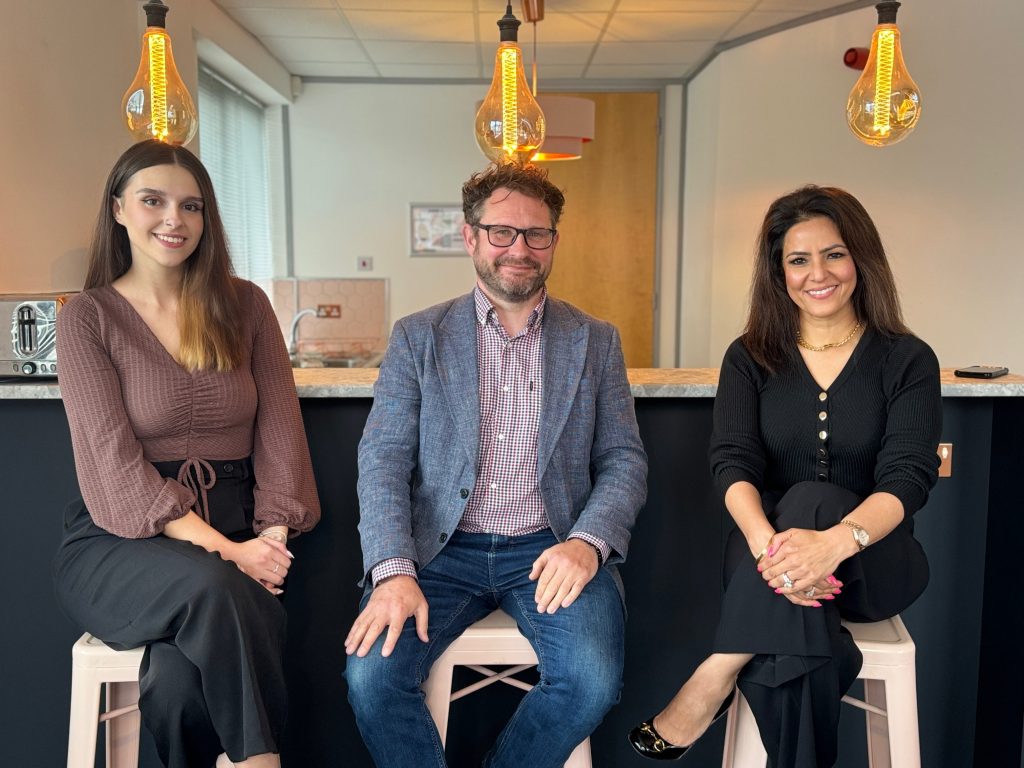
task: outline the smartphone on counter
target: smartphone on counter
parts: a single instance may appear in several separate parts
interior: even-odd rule
[[[968,367],[954,369],[954,375],[958,377],[977,378],[991,379],[1005,375],[1009,372],[1008,368],[999,366],[972,366]]]

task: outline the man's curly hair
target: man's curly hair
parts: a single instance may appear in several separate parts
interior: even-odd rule
[[[475,174],[464,184],[462,189],[464,217],[467,224],[474,226],[480,223],[481,212],[484,204],[497,189],[504,189],[514,191],[543,202],[550,211],[552,228],[556,228],[564,206],[564,194],[548,178],[548,171],[532,164],[522,165],[510,164],[492,164],[485,170]]]

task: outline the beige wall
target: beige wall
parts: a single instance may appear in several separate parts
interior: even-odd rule
[[[915,132],[898,145],[876,150],[854,140],[844,122],[845,99],[857,75],[840,63],[845,48],[867,44],[876,19],[873,9],[864,9],[766,38],[724,53],[691,83],[688,89],[684,231],[682,366],[716,365],[743,323],[754,239],[766,206],[777,196],[807,182],[844,186],[863,202],[878,226],[895,272],[909,325],[935,349],[943,366],[997,362],[1024,371],[1024,334],[1018,314],[1024,290],[1024,264],[1019,245],[1024,196],[1024,144],[1020,137],[1024,108],[1016,58],[1024,9],[1019,0],[994,0],[966,4],[957,0],[931,0],[927,3],[904,3],[900,15],[906,64],[922,91],[922,117]]]
[[[5,4],[0,33],[0,103],[4,104],[0,146],[0,292],[67,290],[81,288],[85,271],[84,257],[104,180],[114,160],[132,141],[119,118],[120,101],[136,71],[145,19],[139,0],[91,0],[72,3],[22,2]],[[284,102],[290,95],[289,73],[250,36],[209,0],[175,0],[168,18],[176,62],[191,92],[196,97],[197,39],[213,40],[244,66],[260,96],[270,102]]]

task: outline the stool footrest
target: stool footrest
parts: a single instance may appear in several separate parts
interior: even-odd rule
[[[494,683],[502,682],[525,691],[531,690],[533,686],[511,677],[513,675],[536,666],[532,664],[523,664],[496,673],[487,667],[476,665],[464,665],[487,677],[484,679],[463,688],[451,694],[450,700],[454,701]]]

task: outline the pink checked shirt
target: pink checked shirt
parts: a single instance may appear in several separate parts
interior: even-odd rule
[[[458,529],[467,532],[516,536],[537,532],[549,527],[537,477],[537,449],[542,401],[543,362],[542,353],[543,316],[546,303],[546,290],[531,314],[524,329],[511,338],[498,320],[493,306],[481,289],[475,288],[474,296],[477,319],[477,340],[480,410],[479,474]],[[393,558],[380,563],[371,570],[374,584],[387,577],[400,574],[416,576],[415,564],[404,558]],[[599,550],[602,563],[607,560],[611,549],[602,539],[578,531],[569,537],[582,539]]]

